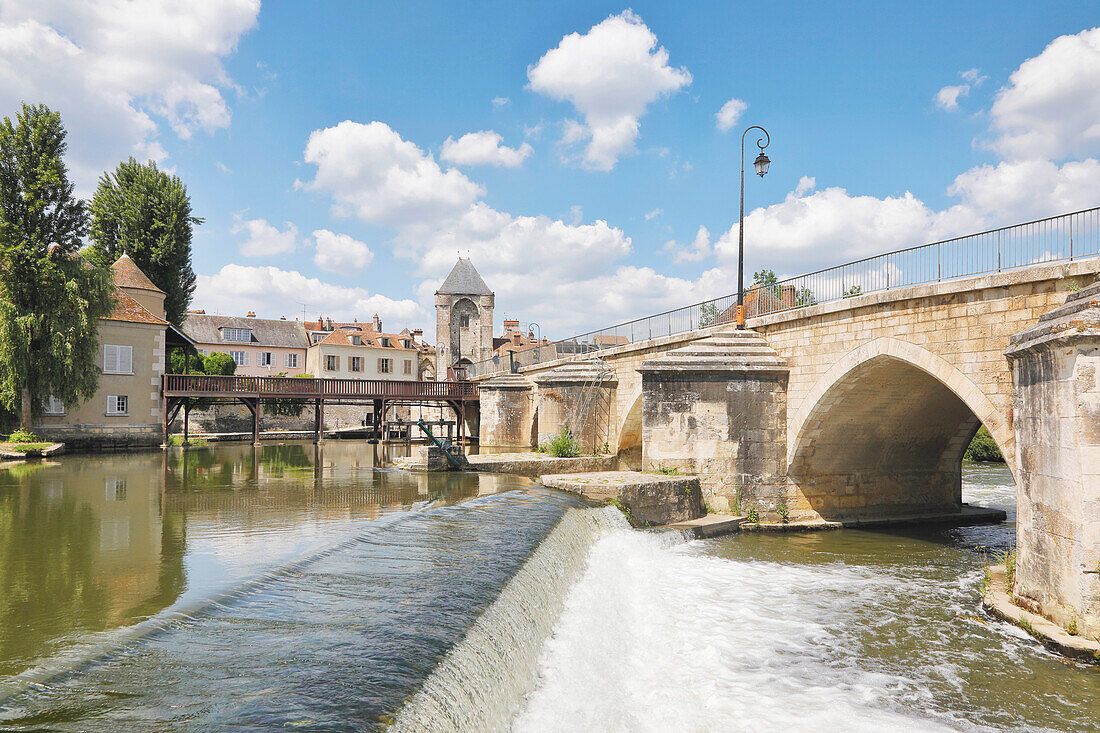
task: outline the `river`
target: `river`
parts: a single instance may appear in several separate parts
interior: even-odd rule
[[[633,532],[613,508],[587,508],[578,500],[518,477],[471,474],[410,474],[385,467],[389,456],[376,445],[331,441],[319,452],[310,444],[208,447],[122,455],[63,457],[51,462],[0,467],[0,731],[329,730],[701,731],[714,730],[1100,730],[1100,682],[1095,670],[1060,659],[1013,627],[982,615],[977,601],[985,556],[1013,545],[1015,492],[1003,465],[964,466],[964,500],[1007,510],[1007,523],[969,528],[923,528],[774,535],[748,533],[697,542],[679,533]]]

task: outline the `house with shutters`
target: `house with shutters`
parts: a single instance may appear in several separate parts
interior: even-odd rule
[[[45,399],[32,429],[43,438],[65,442],[73,447],[159,445],[162,439],[160,386],[165,369],[166,347],[189,344],[184,335],[164,319],[165,293],[154,285],[128,256],[123,255],[112,266],[114,310],[99,322],[99,351],[96,365],[101,371],[98,390],[92,398],[79,405],[66,405],[54,398]]]
[[[296,320],[256,318],[253,312],[244,317],[207,314],[203,311],[188,312],[183,323],[183,330],[203,355],[218,352],[228,353],[237,364],[236,374],[246,376],[272,376],[282,373],[292,376],[306,372],[306,357],[307,337],[304,325]]]
[[[344,323],[331,325],[331,330],[311,330],[310,339],[317,339],[309,346],[306,359],[307,371],[317,377],[355,379],[379,379],[413,381],[418,380],[421,350],[411,335],[383,333],[374,329],[373,324]]]

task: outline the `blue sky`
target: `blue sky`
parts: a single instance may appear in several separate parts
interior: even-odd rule
[[[1100,204],[1100,40],[1094,3],[772,3],[406,3],[222,1],[161,3],[0,0],[0,110],[9,115],[21,99],[59,108],[70,131],[70,165],[80,193],[89,194],[99,173],[127,155],[154,159],[183,178],[205,223],[196,232],[193,260],[201,281],[194,306],[217,312],[368,318],[379,311],[389,328],[434,326],[430,296],[459,253],[469,254],[497,295],[497,314],[541,323],[549,335],[559,336],[735,291],[739,133],[746,125],[763,124],[772,134],[770,174],[746,185],[747,271],[767,266],[786,276],[905,245]],[[731,99],[734,113],[721,130],[715,115]]]

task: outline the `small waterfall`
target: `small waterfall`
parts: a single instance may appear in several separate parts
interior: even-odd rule
[[[616,507],[569,510],[458,644],[442,660],[422,686],[399,713],[392,731],[506,730],[535,683],[536,663],[541,647],[557,621],[569,589],[583,573],[590,548],[601,538],[617,530],[629,530],[629,525]]]

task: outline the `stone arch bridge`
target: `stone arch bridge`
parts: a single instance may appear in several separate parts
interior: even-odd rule
[[[961,510],[961,458],[978,427],[985,425],[1004,454],[1018,486],[1018,600],[1065,624],[1077,617],[1095,639],[1100,630],[1100,285],[1100,256],[1053,264],[1035,264],[1010,271],[888,289],[748,318],[746,331],[724,324],[600,348],[597,353],[570,355],[479,378],[481,444],[530,445],[547,438],[581,411],[597,426],[581,437],[619,454],[621,464],[647,470],[671,468],[700,476],[708,504],[719,510],[752,508],[773,518],[785,510],[793,519],[861,522],[950,515]],[[599,403],[598,418],[578,404]]]

